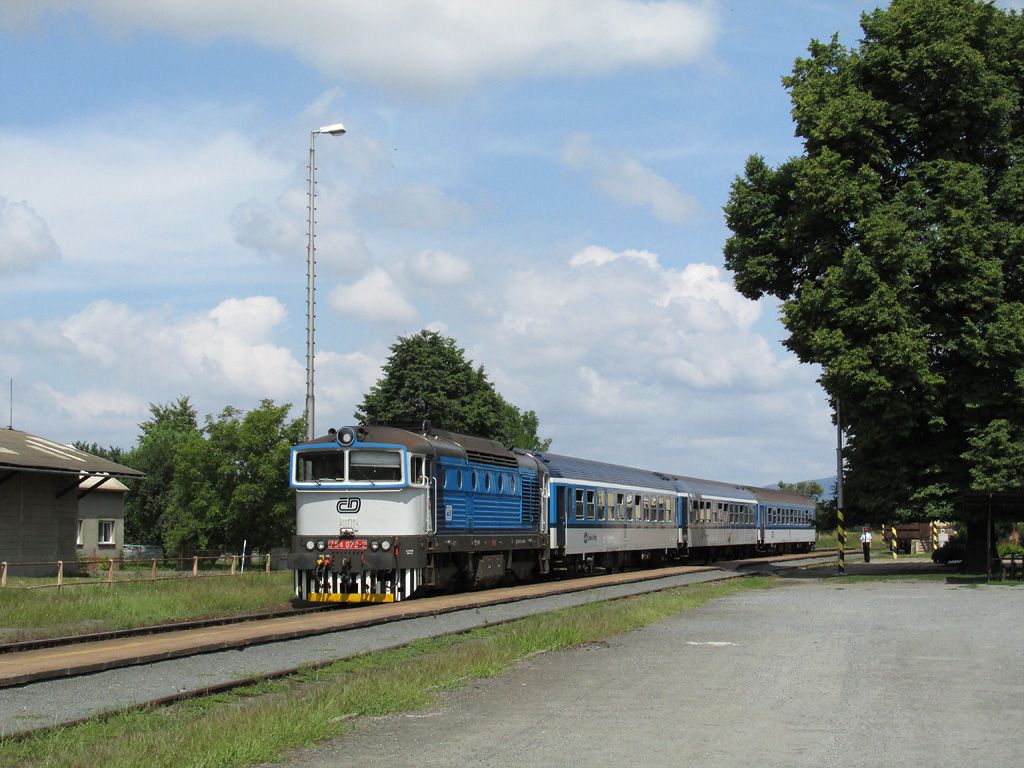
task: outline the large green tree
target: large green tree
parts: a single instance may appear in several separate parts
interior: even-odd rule
[[[243,541],[248,541],[249,551],[262,551],[285,542],[294,529],[295,509],[293,496],[288,484],[289,447],[304,438],[304,420],[287,421],[290,404],[276,405],[271,400],[263,400],[259,407],[244,413],[232,407],[225,408],[216,418],[208,417],[203,428],[190,435],[176,450],[170,502],[165,523],[165,543],[170,550],[188,549],[240,551]]]
[[[502,398],[488,379],[483,366],[474,367],[454,340],[435,331],[423,330],[416,334],[399,338],[393,345],[381,377],[365,395],[354,416],[362,423],[418,428],[425,419],[440,428],[499,440],[508,446],[546,450],[552,442],[538,437],[539,420],[533,410],[523,412]]]
[[[138,444],[123,455],[122,462],[144,473],[146,477],[127,481],[129,488],[125,503],[125,537],[127,542],[159,545],[164,543],[165,513],[170,504],[177,452],[180,446],[199,434],[197,414],[186,395],[166,404],[150,404],[150,418],[141,424]]]
[[[892,0],[888,8],[861,15],[862,39],[856,48],[815,40],[783,83],[790,92],[797,135],[803,139],[803,152],[773,168],[759,155],[748,158],[743,176],[735,181],[725,212],[731,234],[724,255],[739,290],[750,299],[771,295],[781,300],[788,347],[803,361],[822,365],[821,383],[840,408],[848,438],[846,500],[867,519],[954,513],[956,492],[969,488],[1024,486],[1024,283],[1024,21],[1020,15],[972,0]]]

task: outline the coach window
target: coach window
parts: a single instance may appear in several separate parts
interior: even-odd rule
[[[463,474],[461,469],[456,471],[456,488],[461,490],[463,487]]]
[[[574,494],[574,518],[581,521],[584,517],[584,490],[576,488]]]
[[[595,520],[595,492],[589,489],[586,493],[586,516],[587,520]]]
[[[596,493],[596,519],[602,521],[606,519],[606,512],[605,508],[606,500],[606,495],[604,490],[598,490]]]

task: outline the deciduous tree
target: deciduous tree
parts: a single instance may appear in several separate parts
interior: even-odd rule
[[[846,502],[877,522],[898,515],[943,517],[955,512],[955,495],[964,488],[1024,486],[1024,323],[1024,21],[1021,16],[975,0],[892,0],[888,8],[862,15],[863,38],[855,49],[816,40],[783,82],[791,95],[796,132],[803,140],[803,153],[773,168],[759,155],[748,158],[743,176],[735,181],[725,212],[731,234],[724,253],[738,289],[750,299],[770,295],[781,299],[788,346],[802,361],[822,365],[821,383],[832,399],[841,401],[843,425],[848,434]]]
[[[289,448],[304,438],[303,420],[287,421],[290,404],[276,405],[270,400],[263,400],[258,408],[244,413],[232,407],[225,408],[216,418],[208,417],[202,430],[192,434],[176,451],[166,534],[168,548],[217,549],[240,551],[243,541],[247,541],[251,552],[285,543],[294,528],[295,511],[294,499],[288,483]]]
[[[380,378],[365,395],[354,416],[362,423],[388,425],[416,429],[426,420],[443,429],[486,437],[501,441],[506,445],[528,449],[547,449],[551,440],[541,440],[537,433],[540,422],[533,410],[522,412],[499,395],[487,377],[483,365],[475,367],[455,341],[434,331],[423,330],[416,334],[398,339],[391,347],[391,353]]]

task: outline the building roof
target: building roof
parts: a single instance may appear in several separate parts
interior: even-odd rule
[[[100,492],[105,492],[124,493],[129,490],[127,486],[109,475],[90,475],[82,478],[78,486],[84,490],[88,489]]]
[[[13,474],[20,471],[65,474],[73,474],[83,478],[93,476],[143,477],[144,473],[131,468],[79,450],[71,446],[58,443],[14,429],[0,429],[0,474]]]

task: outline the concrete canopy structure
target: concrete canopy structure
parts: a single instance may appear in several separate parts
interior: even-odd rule
[[[19,430],[0,430],[0,560],[10,563],[11,577],[55,574],[57,561],[74,564],[77,558],[79,500],[117,477],[142,477],[143,473],[131,468]]]

